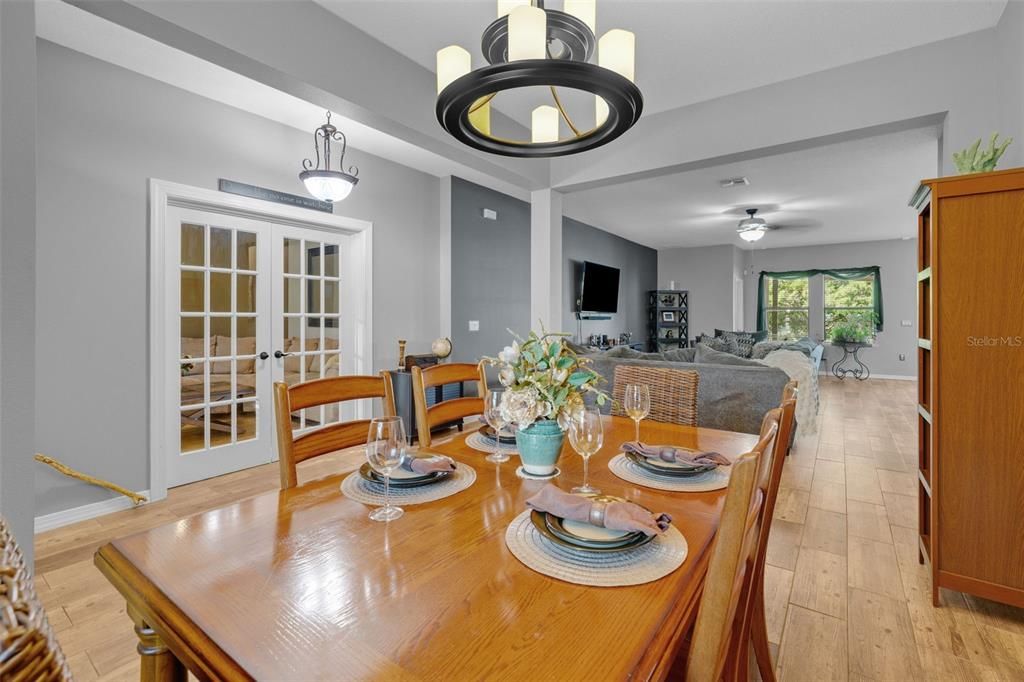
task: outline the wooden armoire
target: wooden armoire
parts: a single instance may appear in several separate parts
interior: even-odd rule
[[[931,564],[933,603],[938,607],[940,586],[1017,606],[1024,606],[1024,168],[922,181],[910,204],[918,211],[918,384],[920,560]]]

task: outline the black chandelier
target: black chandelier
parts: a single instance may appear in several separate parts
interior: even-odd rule
[[[486,152],[515,157],[542,158],[568,155],[592,149],[614,140],[634,125],[642,113],[643,97],[633,81],[635,37],[631,32],[618,29],[609,31],[598,40],[595,35],[595,0],[565,0],[564,11],[545,8],[543,0],[498,0],[498,18],[483,31],[481,48],[488,65],[472,71],[470,53],[456,45],[437,51],[438,96],[436,103],[436,117],[443,128],[463,143]],[[499,92],[530,86],[549,87],[554,105],[536,107],[531,114],[531,140],[513,140],[490,134],[490,104]],[[587,130],[576,125],[563,106],[557,88],[568,88],[592,93],[595,97],[595,125]],[[559,120],[564,121],[571,134],[562,138]],[[596,52],[597,63],[590,63]]]
[[[331,112],[326,111],[326,123],[314,129],[314,140],[315,160],[307,158],[302,161],[303,170],[298,176],[311,194],[322,201],[335,202],[345,199],[358,182],[358,167],[351,166],[344,173],[344,157],[347,150],[347,137],[330,122]],[[332,170],[330,159],[332,142],[341,142],[341,149],[338,161],[338,170]]]

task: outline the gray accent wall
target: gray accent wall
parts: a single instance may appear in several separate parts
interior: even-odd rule
[[[676,289],[689,291],[689,336],[692,340],[702,333],[713,334],[715,328],[731,329],[733,322],[733,295],[734,253],[738,250],[730,244],[706,247],[663,249],[658,252],[658,282],[660,288],[669,288],[670,282],[674,280]]]
[[[583,261],[588,261],[620,269],[618,312],[610,316],[611,320],[582,320],[582,336],[584,340],[592,334],[605,334],[616,337],[622,332],[631,332],[633,342],[647,342],[647,292],[658,285],[658,251],[565,216],[562,227],[563,282],[562,287],[563,332],[577,333],[576,305],[580,292],[580,281]]]
[[[167,85],[45,41],[38,41],[38,185],[53,189],[38,198],[37,355],[34,364],[38,394],[35,406],[41,417],[37,448],[77,469],[139,491],[148,487],[148,181],[151,177],[215,190],[220,177],[304,195],[298,175],[301,159],[310,153],[311,135]],[[438,216],[439,179],[367,154],[354,147],[345,160],[360,167],[360,184],[335,212],[373,222],[373,357],[376,368],[395,366],[398,338],[408,338],[410,352],[425,352],[440,333]],[[36,514],[46,514],[110,498],[108,491],[68,479],[39,464],[36,468]]]
[[[531,221],[530,204],[453,176],[451,207],[451,250],[452,324],[453,360],[475,363],[482,355],[493,356],[512,341],[507,329],[526,335],[530,329],[530,249]],[[485,219],[482,214],[485,208],[497,211],[497,220]],[[469,321],[479,321],[479,331],[469,331]]]
[[[817,246],[756,250],[746,251],[745,268],[745,317],[747,329],[755,329],[758,275],[762,271],[778,271],[854,267],[878,265],[881,269],[885,327],[876,340],[874,347],[863,350],[860,354],[875,375],[916,377],[917,324],[916,315],[916,240],[886,240]],[[821,276],[815,276],[810,283],[811,336],[820,339],[824,334],[823,303],[823,285]],[[842,356],[842,350],[826,345],[826,360],[829,366]],[[908,221],[915,220],[912,210],[908,209]],[[909,321],[911,326],[902,326],[902,321]],[[905,360],[898,359],[904,353]]]

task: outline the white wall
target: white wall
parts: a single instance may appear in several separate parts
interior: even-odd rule
[[[670,281],[675,280],[677,290],[689,290],[689,338],[693,339],[702,333],[713,334],[715,329],[732,329],[733,319],[733,280],[735,247],[729,244],[709,247],[664,249],[658,251],[658,288],[668,288]]]
[[[751,330],[756,328],[756,317],[758,276],[761,271],[778,271],[856,267],[878,265],[881,269],[884,321],[884,331],[879,334],[874,347],[862,351],[861,356],[869,366],[873,374],[916,377],[917,324],[916,309],[916,240],[887,240],[818,246],[745,251],[745,327]],[[811,337],[821,338],[824,332],[823,311],[823,289],[820,275],[811,281]],[[843,351],[826,346],[826,357],[832,361],[839,359]],[[915,220],[913,211],[908,209],[907,221]],[[902,320],[910,320],[911,327],[901,326]],[[903,362],[897,358],[902,352],[907,357]]]
[[[301,160],[310,152],[311,136],[43,41],[38,41],[39,76],[38,185],[44,189],[38,200],[37,379],[40,424],[37,448],[78,469],[138,490],[148,487],[148,415],[147,260],[147,179],[152,177],[212,189],[222,177],[299,194],[305,193],[297,177]],[[375,367],[391,367],[397,360],[397,338],[408,338],[410,351],[424,352],[439,333],[439,179],[352,149],[345,160],[360,167],[360,184],[336,212],[374,222],[373,349]],[[40,465],[37,472],[37,515],[41,515],[108,498],[109,493],[53,473]]]

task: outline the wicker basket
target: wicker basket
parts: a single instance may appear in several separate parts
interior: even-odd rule
[[[613,401],[612,413],[617,415],[626,416],[623,407],[624,390],[627,384],[645,384],[649,387],[651,408],[648,418],[655,421],[694,426],[697,426],[697,400],[699,380],[699,373],[695,371],[658,367],[617,365],[614,372]]]

